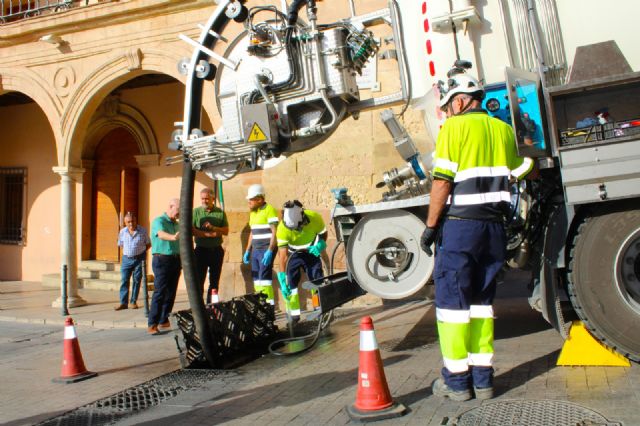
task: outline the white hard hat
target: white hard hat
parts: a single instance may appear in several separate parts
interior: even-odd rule
[[[265,195],[265,191],[263,186],[260,184],[252,184],[248,189],[248,193],[246,199],[248,200],[260,195],[263,196]]]
[[[440,102],[439,104],[441,108],[448,104],[453,97],[457,94],[465,93],[466,94],[480,94],[480,99],[484,99],[484,89],[477,79],[465,73],[461,73],[452,76],[447,83],[447,88],[440,86],[441,96]]]

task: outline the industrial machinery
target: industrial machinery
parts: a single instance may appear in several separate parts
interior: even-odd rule
[[[501,16],[503,32],[486,30],[477,7],[470,1],[421,1],[389,0],[385,8],[359,15],[349,0],[350,16],[331,23],[318,22],[317,8],[329,3],[312,0],[282,0],[280,5],[251,6],[248,1],[220,0],[197,40],[182,37],[195,48],[192,57],[178,65],[188,77],[183,121],[176,128],[170,146],[182,153],[169,161],[184,161],[181,234],[190,236],[194,173],[199,170],[216,180],[232,179],[236,174],[272,167],[293,153],[313,148],[328,138],[345,119],[371,109],[383,109],[381,117],[405,165],[383,172],[378,187],[386,189],[379,203],[353,206],[345,190],[336,191],[337,204],[333,214],[337,239],[346,245],[347,271],[334,280],[328,276],[323,286],[348,282],[382,298],[397,299],[412,295],[429,281],[434,261],[420,250],[419,243],[429,203],[431,153],[420,153],[390,107],[396,106],[400,116],[408,107],[421,109],[434,141],[443,118],[435,106],[439,94],[435,67],[442,66],[440,75],[460,56],[461,49],[484,62],[496,61],[495,46],[472,33],[477,26],[498,39],[510,65],[504,74],[493,75],[483,67],[487,93],[483,106],[490,114],[513,125],[520,155],[536,158],[541,178],[512,185],[512,214],[506,220],[510,268],[531,268],[533,276],[531,304],[566,338],[561,302],[567,294],[574,309],[594,335],[635,361],[640,361],[640,198],[640,73],[633,73],[614,41],[579,48],[569,76],[560,30],[561,15],[554,0],[529,1],[503,0],[484,6],[485,16]],[[363,99],[356,79],[376,57],[390,58],[396,64],[399,92]],[[211,136],[201,130],[200,119],[204,83],[213,81],[222,126]],[[195,292],[191,238],[181,238],[181,250],[189,296],[198,330],[207,325],[197,318],[203,302]],[[234,20],[245,29],[231,42],[223,36],[223,29]],[[386,28],[385,51],[375,29]],[[227,44],[222,55],[213,49],[219,41]],[[580,31],[579,24],[562,30]],[[441,50],[434,54],[436,42]]]

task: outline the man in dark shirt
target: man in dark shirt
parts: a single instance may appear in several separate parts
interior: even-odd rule
[[[221,272],[224,255],[224,250],[222,247],[222,235],[228,235],[229,230],[227,217],[224,211],[214,205],[214,194],[212,189],[205,188],[200,191],[201,207],[196,207],[193,211],[193,231],[196,246],[195,251],[198,284],[201,295],[204,290],[204,284],[208,269],[209,275],[209,287],[207,292],[206,301],[207,304],[211,303],[211,291],[214,290],[218,291]]]

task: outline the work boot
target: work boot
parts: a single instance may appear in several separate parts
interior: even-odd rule
[[[481,388],[477,388],[474,386],[475,399],[482,400],[492,399],[494,395],[494,392],[493,387]]]
[[[455,391],[445,384],[443,378],[436,378],[432,383],[432,393],[437,396],[444,397],[448,398],[455,401],[466,401],[471,399],[472,397],[471,391],[468,389],[459,391]]]
[[[160,334],[159,330],[157,325],[150,325],[147,330],[148,334],[152,335],[156,335]]]
[[[118,311],[122,310],[127,309],[127,305],[125,304],[121,304],[117,306],[113,309],[116,311]]]
[[[171,325],[170,321],[167,320],[167,321],[158,325],[158,329],[161,330],[171,330]]]
[[[132,302],[134,303],[130,303],[128,307],[130,309],[137,309],[139,308],[136,302]]]

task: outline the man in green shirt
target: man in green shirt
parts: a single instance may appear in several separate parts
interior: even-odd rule
[[[209,287],[207,292],[206,301],[207,304],[211,303],[211,291],[214,290],[218,291],[221,272],[224,255],[224,250],[222,247],[222,235],[228,235],[229,230],[227,217],[224,211],[214,205],[214,194],[212,189],[205,188],[200,191],[201,207],[196,207],[193,211],[193,234],[195,238],[195,252],[198,283],[201,294],[204,290],[204,284],[208,269],[209,275]]]
[[[299,321],[301,312],[298,291],[298,286],[301,276],[302,267],[310,281],[323,277],[322,263],[320,256],[326,248],[327,231],[321,215],[314,211],[304,209],[301,203],[297,199],[285,203],[283,207],[283,219],[278,225],[276,235],[278,247],[280,272],[278,272],[278,278],[283,296],[288,300],[287,309],[292,321]]]
[[[148,334],[159,334],[159,330],[167,330],[171,328],[169,317],[175,300],[178,283],[181,271],[181,265],[179,253],[179,225],[177,221],[179,214],[179,199],[172,199],[165,213],[153,220],[151,230],[152,256],[152,268],[154,275],[154,288],[148,318]]]

